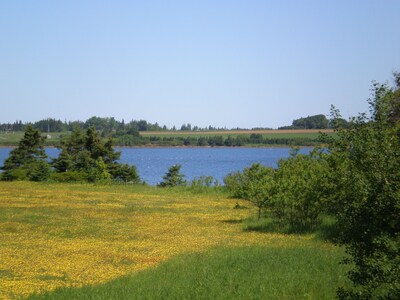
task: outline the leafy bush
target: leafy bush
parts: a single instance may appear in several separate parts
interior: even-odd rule
[[[242,173],[238,172],[232,173],[225,177],[224,180],[227,189],[231,191],[234,197],[245,199],[253,203],[258,209],[258,218],[260,218],[263,209],[269,207],[271,199],[274,193],[274,170],[271,168],[265,167],[258,163],[244,169]]]
[[[224,184],[227,190],[231,193],[233,197],[238,198],[245,198],[244,185],[244,178],[242,173],[238,171],[231,173],[224,177]]]
[[[316,150],[307,155],[297,155],[297,151],[292,151],[292,158],[280,160],[277,171],[270,168],[255,164],[241,172],[232,173],[225,177],[224,181],[227,188],[234,197],[245,199],[253,203],[258,209],[258,218],[260,218],[263,210],[270,212],[274,220],[282,226],[289,226],[292,231],[300,231],[314,229],[319,222],[320,215],[324,211],[327,195],[328,179],[327,181],[328,166],[325,155],[322,151]]]
[[[28,180],[28,171],[26,168],[20,167],[19,168],[15,168],[6,172],[2,173],[2,180],[5,180],[10,181],[15,180],[19,181]]]
[[[320,223],[320,216],[323,211],[327,196],[326,191],[328,185],[327,176],[329,171],[326,159],[324,153],[318,150],[314,150],[308,155],[295,155],[287,159],[280,160],[278,169],[275,175],[275,194],[272,200],[270,208],[275,216],[282,225],[289,224],[293,230],[298,231],[314,229]]]
[[[344,262],[354,266],[348,276],[354,284],[354,288],[345,290],[341,289],[338,294],[340,298],[347,299],[353,298],[362,299],[400,299],[400,293],[400,118],[400,74],[397,74],[397,89],[390,88],[386,85],[374,84],[374,98],[370,102],[371,118],[363,114],[354,119],[350,129],[336,128],[338,136],[337,140],[332,140],[329,145],[331,174],[331,179],[335,185],[335,191],[333,195],[333,210],[340,228],[339,243],[345,246],[350,258]],[[339,111],[332,109],[333,119],[340,119]]]

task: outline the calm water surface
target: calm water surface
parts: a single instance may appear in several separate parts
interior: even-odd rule
[[[276,167],[279,159],[288,157],[290,149],[286,148],[122,148],[116,150],[121,151],[120,162],[136,166],[141,179],[149,184],[154,185],[162,181],[162,178],[170,166],[177,164],[182,164],[181,171],[187,180],[191,180],[196,177],[205,176],[212,176],[221,183],[227,174],[234,171],[240,171],[254,163],[260,163],[266,166]],[[0,165],[2,165],[12,148],[0,148]],[[47,148],[46,151],[50,157],[57,157],[59,150],[52,148]],[[300,153],[308,153],[310,149],[301,149]]]

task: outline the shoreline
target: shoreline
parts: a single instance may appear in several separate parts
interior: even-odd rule
[[[301,148],[299,149],[307,148],[311,148],[322,147],[325,145],[306,146],[290,145],[292,146],[286,145],[273,145],[251,146],[161,146],[155,145],[133,146],[121,146],[117,145],[112,148],[121,149],[154,149],[158,148],[163,149],[191,149],[191,148],[195,149],[199,148],[214,149],[212,148],[228,149],[243,148],[248,149],[253,148],[257,149],[258,148],[262,149],[275,148]],[[0,149],[9,148],[13,148],[11,149],[17,148],[17,145],[10,146],[0,145]],[[45,145],[44,148],[59,148],[51,145],[47,146]]]

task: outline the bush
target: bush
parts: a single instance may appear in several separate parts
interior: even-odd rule
[[[280,160],[277,171],[270,168],[255,164],[241,172],[231,173],[223,179],[226,187],[234,197],[245,199],[253,203],[258,209],[258,218],[260,218],[263,210],[270,212],[274,222],[277,222],[282,227],[288,225],[291,231],[301,231],[314,229],[319,222],[321,213],[325,210],[328,182],[327,178],[328,172],[328,166],[324,153],[318,150],[314,150],[308,155],[297,155],[297,151],[292,150],[292,158]]]
[[[28,175],[29,180],[34,181],[45,181],[49,179],[51,172],[51,170],[49,164],[45,161],[41,160],[31,165],[31,170]]]
[[[317,150],[313,150],[309,155],[295,155],[288,159],[281,160],[277,171],[275,175],[275,181],[276,189],[274,190],[275,194],[272,198],[270,209],[281,224],[284,225],[288,224],[292,230],[299,231],[315,229],[320,221],[320,216],[324,209],[327,196],[326,188],[328,185],[327,179],[328,173],[328,165],[323,153]]]
[[[28,178],[28,171],[27,169],[23,167],[18,167],[20,168],[16,168],[8,172],[4,172],[2,178],[4,180],[10,181],[15,180],[21,181],[23,180],[27,180]]]
[[[271,168],[262,166],[261,164],[254,164],[250,167],[244,169],[243,173],[235,172],[225,177],[224,181],[228,188],[232,193],[234,197],[245,199],[253,203],[258,209],[258,217],[261,217],[262,210],[269,206],[274,193],[273,191],[274,187],[274,170]]]
[[[137,172],[137,170],[135,166],[130,166],[126,164],[113,164],[108,166],[108,171],[111,175],[114,180],[120,182],[140,183],[140,178]]]
[[[87,174],[83,172],[73,171],[66,171],[68,172],[56,173],[52,173],[50,176],[50,180],[58,182],[82,182],[87,181]]]

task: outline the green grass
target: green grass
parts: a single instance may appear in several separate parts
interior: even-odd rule
[[[314,247],[289,248],[265,247],[221,248],[208,251],[204,253],[194,253],[178,256],[154,268],[143,271],[134,275],[124,277],[99,285],[76,288],[61,288],[54,291],[40,295],[33,295],[27,299],[178,299],[334,299],[337,288],[348,284],[344,276],[347,267],[338,264],[344,253],[337,248],[326,247],[322,244],[316,242]]]

